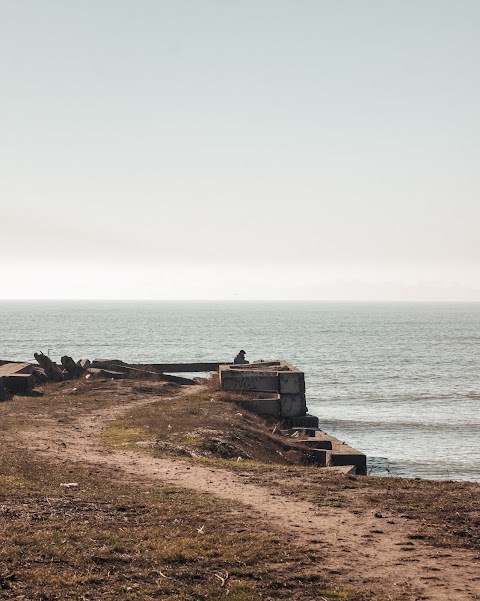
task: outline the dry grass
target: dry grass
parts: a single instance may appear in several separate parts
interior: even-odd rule
[[[115,475],[107,470],[93,470],[80,466],[45,465],[24,453],[17,454],[15,462],[3,450],[0,461],[0,521],[0,596],[6,599],[129,599],[230,599],[241,600],[318,598],[330,589],[313,568],[321,558],[312,551],[301,551],[283,537],[273,536],[251,515],[248,520],[232,504],[201,494],[158,486],[148,488],[115,483]],[[336,591],[329,599],[369,599]],[[64,482],[76,482],[78,487],[61,487]]]
[[[111,446],[131,446],[143,441],[153,442],[165,437],[181,439],[186,448],[203,448],[212,438],[199,432],[213,429],[227,438],[237,431],[241,432],[239,447],[259,452],[268,430],[258,417],[239,414],[236,406],[219,400],[213,390],[196,397],[178,397],[174,410],[167,398],[175,394],[177,386],[155,381],[78,381],[41,387],[42,396],[15,398],[0,407],[3,441],[0,452],[0,598],[50,601],[68,599],[83,600],[188,599],[250,601],[274,599],[372,599],[370,594],[355,594],[335,589],[317,572],[321,557],[313,550],[298,548],[288,536],[275,534],[252,513],[238,508],[236,504],[186,490],[121,482],[112,469],[64,462],[48,464],[23,450],[19,436],[22,429],[57,423],[75,423],[76,417],[147,395],[155,396],[154,406],[128,413],[110,427],[106,438]],[[262,457],[283,460],[276,452],[277,444],[274,440]],[[79,486],[64,487],[69,482]]]
[[[312,469],[308,470],[309,487],[305,487],[305,469],[294,467],[280,471],[273,467],[258,470],[250,476],[252,481],[268,485],[303,500],[307,500],[319,506],[343,507],[359,515],[368,509],[377,513],[380,520],[385,518],[384,514],[409,520],[417,529],[416,537],[436,546],[465,548],[480,552],[480,484],[476,483],[397,478],[390,477],[386,478],[366,476],[345,476]]]
[[[364,477],[346,477],[320,471],[314,467],[302,467],[303,456],[295,450],[288,451],[283,438],[272,434],[268,426],[260,418],[238,408],[232,401],[239,395],[230,395],[213,390],[190,397],[177,398],[174,407],[166,407],[161,400],[144,410],[138,410],[111,427],[111,435],[119,429],[125,433],[125,439],[135,436],[135,444],[148,442],[147,448],[160,455],[190,457],[235,469],[251,468],[258,472],[257,479],[260,484],[267,483],[321,506],[345,507],[355,512],[370,506],[395,515],[406,517],[418,525],[418,536],[435,545],[464,547],[480,551],[480,485],[473,483],[394,478]],[[305,488],[305,476],[309,479],[309,488]]]
[[[271,430],[261,418],[244,410],[239,410],[234,401],[238,395],[230,395],[227,400],[225,393],[213,389],[184,396],[177,396],[173,404],[169,398],[161,397],[147,407],[129,412],[125,418],[117,420],[110,425],[105,434],[107,445],[133,448],[138,445],[153,449],[158,456],[173,456],[225,462],[225,459],[236,465],[241,458],[243,467],[247,464],[259,463],[263,465],[273,463],[286,465],[301,464],[304,460],[303,453],[281,436],[272,434]],[[153,385],[134,388],[141,394],[158,394],[158,389]]]
[[[107,468],[65,463],[48,465],[22,450],[20,431],[41,423],[70,422],[77,416],[147,396],[155,400],[147,407],[128,412],[107,429],[105,443],[113,447],[127,447],[176,456],[183,449],[185,455],[233,469],[251,468],[249,480],[319,505],[342,507],[360,515],[367,510],[407,517],[417,526],[417,535],[436,545],[465,547],[480,550],[480,486],[476,484],[366,477],[344,477],[301,465],[301,453],[294,451],[259,418],[222,399],[216,389],[192,389],[192,395],[171,397],[181,388],[159,381],[75,381],[41,387],[42,397],[17,397],[0,405],[0,579],[0,598],[51,601],[59,599],[114,600],[156,599],[177,600],[189,599],[250,601],[274,599],[322,599],[348,601],[374,599],[372,594],[337,589],[317,574],[323,559],[313,550],[300,550],[288,537],[273,534],[248,511],[206,495],[157,485],[149,487],[118,481],[117,475]],[[61,483],[78,483],[78,487],[64,488]]]

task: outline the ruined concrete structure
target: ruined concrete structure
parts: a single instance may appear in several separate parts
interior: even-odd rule
[[[294,437],[300,443],[309,448],[309,456],[313,458],[316,464],[324,466],[352,466],[357,473],[366,474],[366,456],[362,453],[320,430],[318,417],[307,414],[304,373],[292,365],[284,361],[260,361],[254,363],[237,365],[231,364],[219,366],[220,382],[223,390],[235,392],[245,395],[244,399],[240,396],[237,402],[243,408],[265,417],[282,421],[286,429],[284,433]]]
[[[243,393],[258,393],[257,397],[244,402],[249,405],[251,410],[262,415],[271,415],[272,417],[287,418],[306,416],[307,410],[305,392],[305,382],[304,373],[285,361],[270,361],[247,364],[232,364],[220,366],[219,371],[221,386],[225,390]]]
[[[32,392],[36,381],[61,380],[82,375],[112,378],[126,378],[136,374],[154,375],[166,381],[182,385],[195,385],[195,381],[171,373],[218,371],[222,390],[239,393],[235,401],[242,408],[274,421],[279,425],[279,431],[304,447],[307,459],[320,466],[350,466],[359,474],[366,474],[366,456],[344,443],[320,430],[318,417],[308,414],[307,409],[304,373],[284,360],[260,361],[247,364],[225,364],[217,362],[137,365],[128,364],[118,360],[102,359],[73,361],[69,356],[62,357],[62,369],[41,353],[34,355],[42,367],[28,363],[0,361],[0,400],[7,398],[11,394],[28,394]]]
[[[3,363],[0,367],[0,389],[4,394],[6,390],[8,393],[22,393],[27,394],[33,391],[34,385],[34,379],[32,373],[33,369],[31,364],[27,363],[1,362]]]

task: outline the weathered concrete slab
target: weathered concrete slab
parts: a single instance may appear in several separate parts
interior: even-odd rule
[[[260,373],[256,374],[244,372],[226,372],[220,369],[221,377],[221,385],[224,390],[242,392],[278,392],[278,376],[267,373]]]
[[[0,359],[0,366],[2,366],[8,364],[18,364],[16,365],[23,364],[29,364],[28,362],[24,361],[6,360],[2,359],[1,361]]]
[[[220,374],[221,378],[241,378],[246,376],[257,377],[267,377],[265,376],[274,377],[277,379],[277,392],[278,390],[278,375],[276,371],[269,370],[265,369],[249,369],[244,366],[240,366],[220,366]]]
[[[178,376],[171,375],[169,374],[159,373],[158,376],[159,377],[164,381],[165,381],[181,385],[189,385],[187,386],[197,385],[197,381],[196,383],[195,380]]]
[[[279,360],[274,361],[259,361],[250,363],[234,364],[220,364],[225,365],[231,370],[265,371],[269,372],[278,372],[279,369],[289,369],[288,364]]]
[[[332,452],[330,456],[330,465],[354,465],[357,473],[363,476],[365,476],[367,472],[367,459],[365,455],[354,449],[350,449],[352,450],[349,452],[342,451],[341,453]]]
[[[39,366],[34,365],[32,371],[32,375],[34,376],[34,380],[37,384],[40,383],[44,383],[48,381],[48,377],[46,374],[44,369]]]
[[[180,363],[150,364],[150,366],[161,373],[188,373],[218,371],[220,365],[224,365],[226,362],[206,362],[202,363]],[[134,366],[140,367],[140,365],[136,365]]]
[[[242,408],[257,414],[259,415],[280,418],[281,414],[281,407],[279,399],[259,399],[257,400],[246,400],[238,401],[238,405]]]
[[[128,373],[129,369],[130,369],[128,364],[120,360],[96,359],[94,359],[91,363],[90,367],[95,369],[99,369],[112,370],[118,372]]]
[[[299,371],[278,371],[279,385],[279,392],[282,394],[300,394],[305,393],[305,386],[304,373]]]
[[[282,395],[304,395],[305,391],[304,374],[298,369],[284,361],[260,361],[251,364],[221,365],[219,369],[220,382],[223,389],[238,392],[274,392]],[[299,396],[295,398],[293,396],[282,401],[282,416],[287,417],[306,414],[306,404],[303,397]]]
[[[91,367],[103,369],[112,369],[117,371],[144,370],[161,374],[188,373],[218,371],[219,366],[224,364],[219,362],[199,363],[181,363],[147,364],[138,364],[134,363],[130,364],[117,359],[112,359],[96,358],[91,363]]]
[[[10,376],[16,374],[32,374],[32,365],[29,363],[6,363],[0,366],[0,376]]]
[[[312,415],[306,414],[308,415],[301,416],[291,417],[286,420],[289,427],[292,428],[299,428],[297,427],[306,428],[318,428],[319,421],[317,417]]]
[[[324,449],[312,448],[308,450],[308,454],[307,456],[309,461],[317,465],[322,467],[326,466],[330,464],[330,455],[331,451]]]
[[[34,388],[34,379],[32,374],[24,373],[18,373],[8,376],[2,376],[3,384],[7,391],[13,394],[28,394],[32,392]]]
[[[98,358],[96,358],[91,362],[92,366],[95,364],[113,364],[122,365],[126,365],[128,364],[119,359]]]
[[[310,437],[303,439],[299,439],[298,442],[307,446],[311,448],[316,448],[321,449],[332,450],[333,448],[332,442],[329,440],[320,440],[314,437]]]
[[[128,374],[124,372],[116,371],[105,369],[91,367],[86,370],[88,375],[89,374],[96,377],[103,377],[113,379],[124,379],[128,377]]]
[[[317,431],[319,431],[315,428],[297,427],[295,427],[284,431],[286,435],[290,435],[296,437],[314,437]]]
[[[364,453],[352,447],[340,440],[319,429],[315,431],[314,439],[310,438],[307,440],[315,440],[318,446],[322,446],[330,444],[332,449],[330,456],[330,461],[329,465],[334,466],[355,466],[356,473],[364,476],[367,472],[367,459]],[[315,444],[313,441],[311,444]]]
[[[281,409],[281,414],[283,418],[286,418],[298,416],[304,416],[307,410],[305,394],[285,394],[281,393],[280,397]]]
[[[59,382],[64,380],[65,375],[62,369],[46,355],[42,352],[34,353],[34,356],[39,366],[43,368],[48,379],[55,382]]]
[[[75,362],[72,357],[65,355],[61,357],[61,363],[63,367],[65,372],[65,376],[71,378],[76,378],[81,376],[85,371],[85,369]]]
[[[0,381],[2,379],[3,389],[13,394],[29,394],[34,388],[35,383],[32,373],[33,366],[29,363],[6,363],[0,366]]]
[[[325,470],[332,473],[336,473],[341,474],[347,476],[352,475],[356,475],[357,473],[355,466],[351,465],[347,465],[343,466],[325,466]]]

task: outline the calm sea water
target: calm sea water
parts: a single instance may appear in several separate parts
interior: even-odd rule
[[[57,360],[65,353],[77,358],[109,357],[135,362],[231,361],[240,348],[246,349],[248,360],[285,358],[306,372],[308,410],[320,418],[320,427],[368,454],[371,473],[434,478],[480,480],[480,304],[276,302],[197,302],[1,301],[0,306],[0,359],[33,360],[33,352],[41,350]]]

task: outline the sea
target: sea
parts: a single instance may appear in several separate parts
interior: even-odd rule
[[[66,354],[75,358],[117,358],[129,362],[159,363],[174,362],[231,361],[240,349],[246,350],[248,360],[285,359],[305,372],[308,410],[319,418],[322,429],[367,454],[369,473],[373,475],[458,480],[480,481],[480,303],[437,303],[174,301],[0,301],[0,359],[33,361],[33,352],[43,351],[56,361]]]

